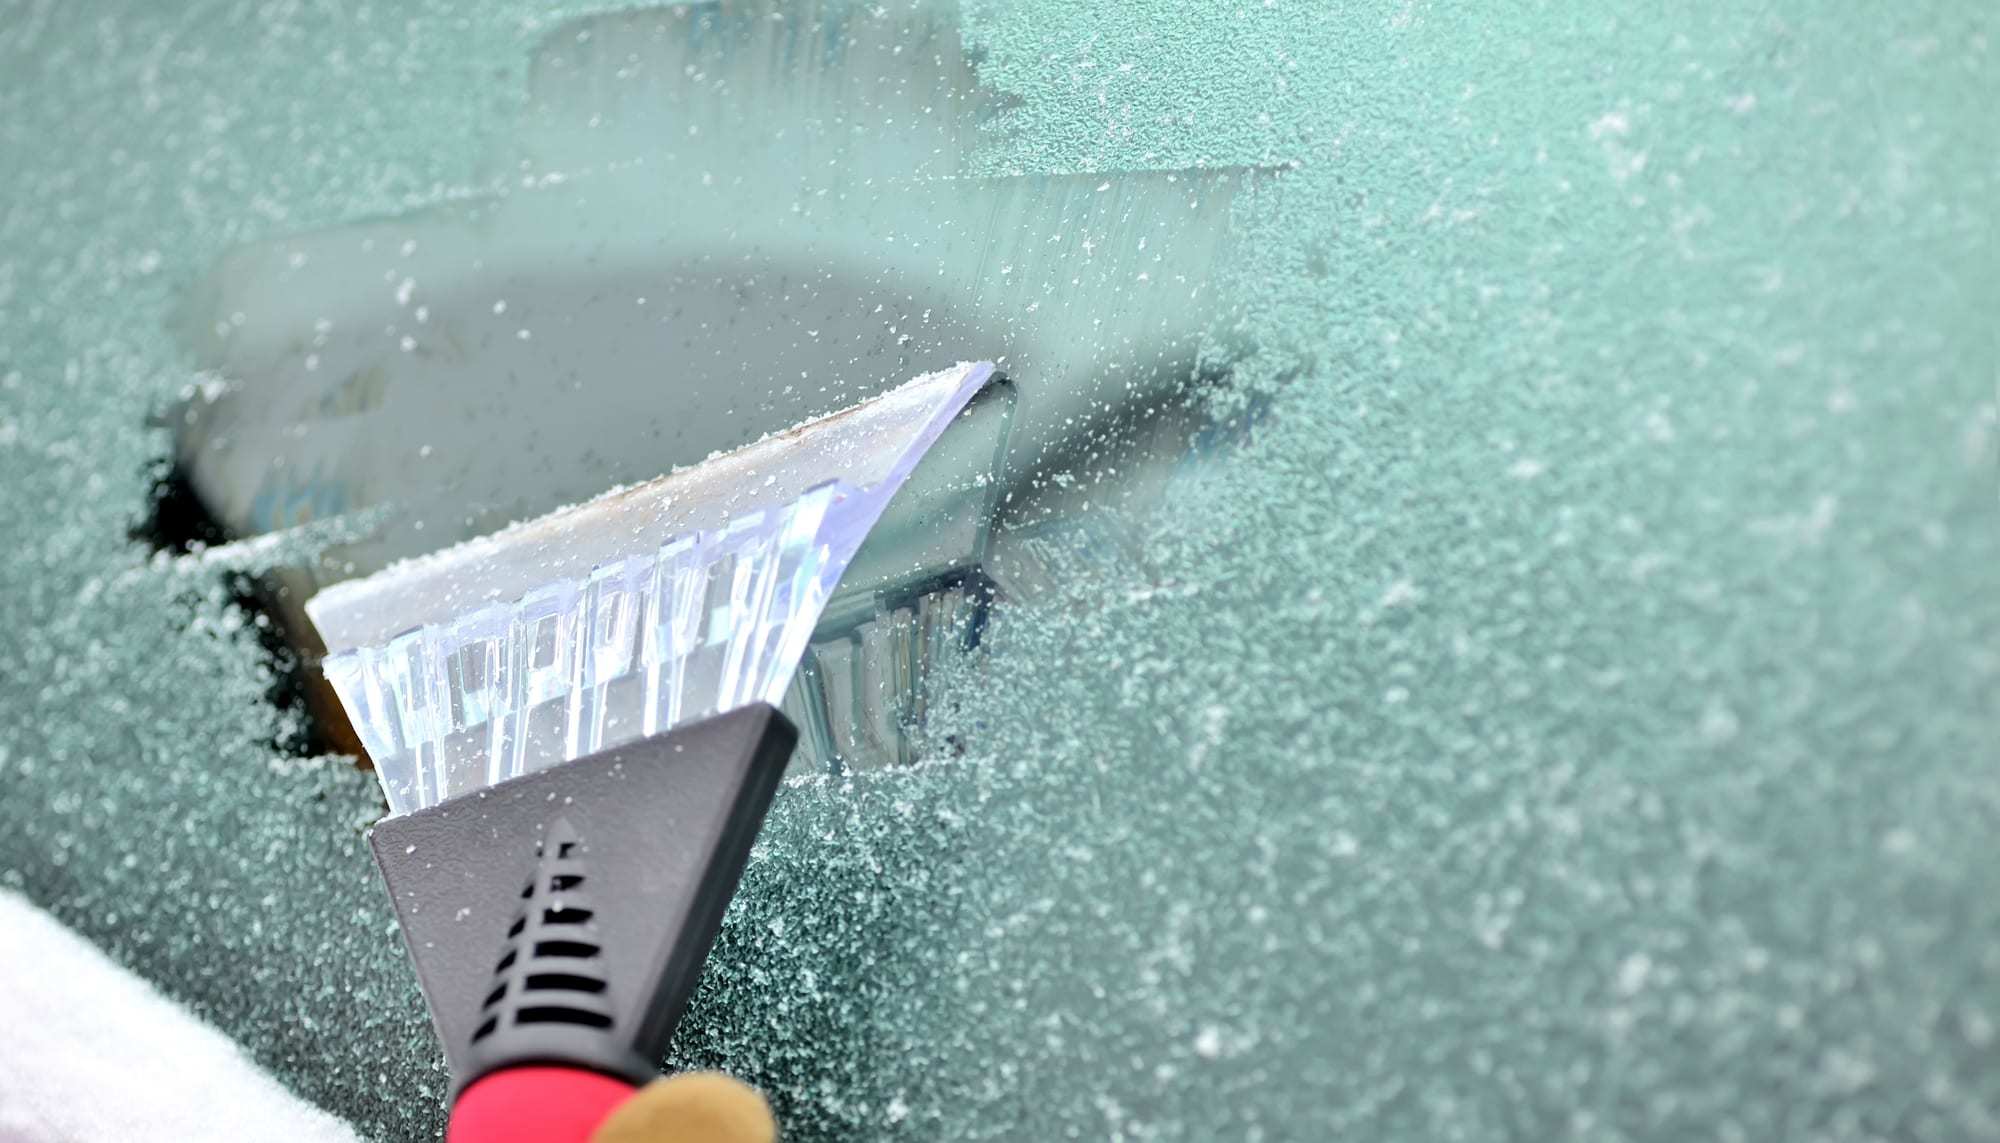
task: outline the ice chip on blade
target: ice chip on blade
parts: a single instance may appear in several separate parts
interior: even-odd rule
[[[991,364],[975,363],[920,377],[874,399],[674,473],[322,592],[306,607],[330,647],[323,668],[376,767],[392,816],[749,702],[779,703],[835,584],[916,463],[992,374]]]

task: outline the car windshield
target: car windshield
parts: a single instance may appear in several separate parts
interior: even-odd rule
[[[366,836],[388,809],[367,756],[394,748],[326,681],[403,635],[616,563],[592,552],[485,564],[452,547],[621,488],[750,490],[699,520],[720,532],[770,474],[696,465],[969,363],[992,363],[829,592],[781,704],[801,738],[665,1064],[726,1070],[764,1091],[790,1139],[1986,1138],[2000,1131],[2000,544],[1991,13],[1943,0],[1862,13],[1799,0],[1730,8],[1008,0],[117,4],[18,0],[0,22],[0,884],[214,1026],[283,1087],[368,1138],[434,1138],[453,1092]],[[434,736],[481,728],[467,674],[437,683]],[[447,590],[419,573],[441,558],[472,569]],[[788,470],[786,498],[840,477]]]

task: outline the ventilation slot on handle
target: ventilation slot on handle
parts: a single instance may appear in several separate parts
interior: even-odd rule
[[[482,1018],[470,1040],[480,1046],[505,1028],[558,1025],[593,1031],[610,1031],[614,1022],[608,1002],[608,986],[594,924],[595,910],[587,897],[588,883],[584,848],[574,828],[561,819],[550,826],[546,840],[535,848],[536,868],[521,893],[521,909],[506,929],[506,945],[496,964],[494,984],[481,1005]]]

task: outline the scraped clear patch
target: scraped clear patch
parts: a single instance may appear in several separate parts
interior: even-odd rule
[[[376,624],[397,608],[452,598],[448,585],[477,577],[504,579],[530,569],[571,571],[506,601],[482,602],[464,614],[434,618],[377,644],[353,647],[327,657],[324,669],[376,767],[392,814],[408,813],[468,791],[748,703],[780,703],[828,598],[862,542],[919,459],[993,372],[985,363],[924,376],[861,405],[651,482],[324,594],[308,608],[323,626]],[[580,555],[620,548],[633,552],[576,568]],[[671,532],[665,520],[694,525]]]

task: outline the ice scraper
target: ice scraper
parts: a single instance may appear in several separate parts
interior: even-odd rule
[[[370,839],[451,1068],[453,1143],[585,1140],[654,1077],[795,744],[795,728],[776,708],[835,584],[918,460],[993,379],[990,364],[970,363],[918,378],[863,403],[654,480],[324,591],[306,604],[313,621],[334,630],[367,621],[397,633],[329,656],[324,669],[374,762],[391,810]],[[695,1099],[708,1114],[725,1105],[676,1088],[656,1098]]]

